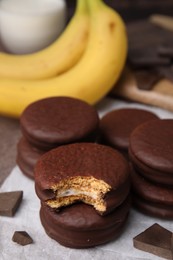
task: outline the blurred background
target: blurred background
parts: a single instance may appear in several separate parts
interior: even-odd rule
[[[169,15],[173,16],[173,0],[122,0],[124,1],[118,0],[104,0],[105,3],[114,8],[121,14],[125,21],[130,21],[148,17],[149,16],[154,13],[157,13]],[[76,1],[77,0],[66,0],[68,6],[69,12],[69,18],[73,14]]]

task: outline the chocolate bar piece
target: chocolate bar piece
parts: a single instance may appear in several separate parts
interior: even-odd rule
[[[165,66],[162,66],[157,68],[158,74],[159,72],[161,76],[162,75],[165,79],[166,78],[171,81],[173,81],[173,66],[167,66],[169,67]]]
[[[153,24],[152,23],[145,19],[146,20],[140,20],[136,22],[131,22],[127,24],[127,30],[129,41],[129,48],[131,51],[131,48],[140,49],[144,51],[145,52],[152,48],[154,52],[157,48],[157,47],[167,43],[172,42],[172,32],[160,27]]]
[[[173,254],[172,247],[171,242],[172,244],[172,232],[171,232],[168,230],[159,225],[159,224],[156,223],[150,227],[143,232],[138,235],[134,238],[133,239],[133,243],[134,247],[138,249],[158,256],[167,259],[173,259]]]
[[[151,48],[147,50],[135,49],[133,49],[129,50],[129,55],[128,60],[130,64],[133,68],[145,68],[159,66],[167,66],[171,64],[171,59],[168,57],[163,56],[159,56],[156,51],[155,51]]]
[[[30,236],[26,231],[15,231],[13,236],[12,239],[13,241],[23,246],[33,243],[33,240]]]
[[[4,192],[0,193],[0,215],[3,216],[7,216],[12,217],[14,215],[18,208],[22,200],[23,195],[23,191],[14,191],[10,192]]]
[[[127,24],[127,31],[128,35],[129,43],[128,62],[129,61],[131,66],[135,68],[141,68],[161,66],[167,66],[171,64],[172,42],[172,32],[160,27],[153,24],[146,20],[140,20],[140,21]],[[169,54],[165,55],[165,52],[169,52]]]
[[[164,44],[159,47],[158,50],[159,55],[167,57],[169,57],[173,58],[173,43],[169,44]]]
[[[163,77],[162,74],[155,70],[138,70],[134,71],[137,84],[138,88],[144,90],[151,90],[156,83]]]

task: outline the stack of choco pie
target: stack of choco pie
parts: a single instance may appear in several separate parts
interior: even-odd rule
[[[141,211],[146,214],[157,217],[162,218],[169,219],[173,219],[173,119],[157,119],[150,121],[146,122],[136,128],[132,133],[130,137],[129,154],[132,164],[132,179],[133,201],[135,206]]]
[[[31,103],[23,112],[20,119],[21,130],[23,135],[18,144],[17,149],[17,163],[22,172],[27,176],[34,179],[34,167],[37,161],[43,154],[52,149],[62,145],[77,142],[94,142],[96,138],[99,122],[98,112],[91,106],[85,102],[75,98],[65,97],[50,97]]]
[[[82,101],[77,99],[65,97],[53,97],[37,101],[29,105],[24,111],[20,120],[23,136],[19,142],[18,147],[17,163],[24,174],[35,179],[35,185],[36,193],[41,201],[40,218],[43,226],[49,236],[65,246],[75,248],[86,248],[102,244],[110,241],[116,238],[120,235],[127,220],[130,208],[130,201],[129,194],[130,190],[129,169],[128,163],[120,153],[109,147],[95,143],[99,125],[99,118],[97,112],[93,107]]]
[[[63,246],[74,248],[86,248],[95,246],[106,243],[117,238],[122,232],[127,220],[130,208],[130,200],[129,193],[130,189],[129,170],[129,165],[126,159],[118,152],[110,147],[95,143],[87,143],[82,142],[71,144],[63,145],[44,154],[38,161],[35,168],[35,185],[36,193],[41,202],[40,216],[41,222],[47,234]]]
[[[133,205],[140,211],[148,215],[166,219],[173,219],[173,141],[173,119],[159,119],[156,115],[151,112],[139,109],[128,108],[126,109],[120,109],[109,112],[101,119],[100,126],[100,136],[101,134],[100,142],[119,150],[129,161],[131,171],[132,197]]]

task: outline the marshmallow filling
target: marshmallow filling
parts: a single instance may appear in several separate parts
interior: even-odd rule
[[[105,201],[104,200],[105,194],[111,190],[111,186],[102,180],[99,180],[93,177],[89,177],[77,176],[78,177],[73,177],[63,180],[56,184],[51,187],[51,189],[55,195],[55,197],[46,201],[46,204],[52,208],[57,209],[74,203],[80,201],[93,206],[96,210],[100,212],[104,212],[106,209]]]

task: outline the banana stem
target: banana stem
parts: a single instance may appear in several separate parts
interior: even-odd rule
[[[97,6],[99,6],[103,5],[103,1],[101,0],[87,0],[90,11],[94,10],[94,9],[99,7]]]
[[[87,0],[77,0],[76,10],[75,13],[84,13],[88,12],[88,9]]]

